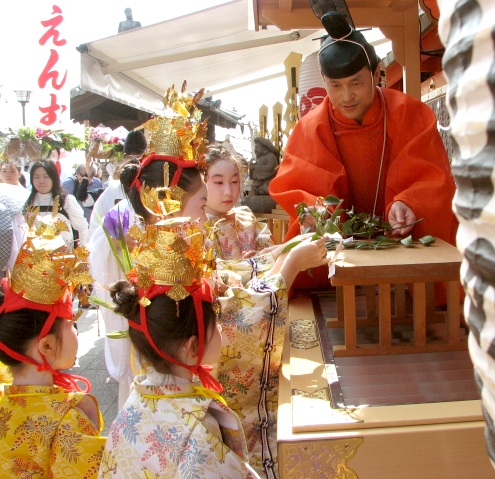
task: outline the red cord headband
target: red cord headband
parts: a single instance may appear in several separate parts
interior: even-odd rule
[[[142,183],[140,180],[140,177],[143,169],[149,164],[154,161],[166,161],[174,164],[178,166],[178,168],[168,186],[171,187],[176,186],[178,183],[182,174],[183,169],[186,168],[197,167],[198,165],[197,161],[193,160],[184,160],[182,156],[180,157],[173,157],[153,153],[143,158],[140,164],[139,170],[136,176],[130,186],[130,188],[136,187],[139,192],[141,191]]]
[[[213,298],[211,288],[207,281],[201,280],[202,281],[193,285],[184,287],[193,299],[197,319],[198,331],[198,358],[195,365],[187,365],[159,349],[155,343],[149,332],[146,313],[146,307],[140,305],[140,324],[130,320],[128,321],[130,326],[144,334],[149,343],[159,356],[173,363],[189,370],[200,379],[202,385],[216,392],[221,392],[223,388],[217,380],[208,372],[212,368],[201,364],[204,353],[205,341],[205,336],[204,319],[202,305],[202,301],[212,302]],[[150,300],[156,296],[167,293],[174,286],[154,285],[149,288],[144,290],[139,288],[139,298],[145,297]]]
[[[23,297],[24,291],[17,293],[11,289],[7,278],[2,278],[2,284],[4,295],[4,302],[0,307],[0,315],[6,313],[17,311],[23,309],[31,309],[48,312],[49,315],[38,337],[38,341],[45,337],[49,332],[52,327],[54,322],[57,317],[68,320],[73,318],[72,300],[71,292],[67,289],[62,299],[54,304],[42,304],[28,300]],[[89,392],[91,389],[91,384],[86,378],[76,375],[65,373],[52,369],[48,363],[44,355],[40,353],[43,359],[42,365],[33,359],[16,352],[0,341],[0,349],[14,359],[37,366],[37,371],[49,371],[53,376],[54,380],[54,384],[68,390],[72,391]],[[86,385],[85,389],[81,389],[76,381],[82,382]],[[0,321],[5,319],[0,317]]]

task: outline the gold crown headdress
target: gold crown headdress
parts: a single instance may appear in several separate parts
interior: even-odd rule
[[[193,96],[185,94],[187,82],[183,81],[180,96],[173,86],[167,89],[164,99],[165,113],[161,116],[157,115],[146,122],[142,125],[151,133],[149,140],[149,151],[159,155],[180,156],[186,161],[196,160],[204,156],[206,145],[206,122],[201,121],[202,112],[196,105],[205,93],[203,88]]]
[[[214,303],[211,287],[206,278],[211,268],[204,245],[204,233],[188,218],[173,218],[148,226],[141,237],[134,237],[142,243],[134,250],[132,256],[135,266],[127,275],[128,279],[138,286],[139,302],[139,323],[129,319],[129,326],[141,332],[158,355],[170,362],[187,369],[197,376],[204,386],[217,392],[222,390],[220,383],[212,377],[207,366],[203,366],[202,362],[206,340],[206,332],[202,302]],[[164,294],[177,302],[177,317],[179,317],[178,302],[191,295],[195,309],[198,332],[198,351],[196,364],[186,364],[159,348],[153,339],[148,328],[147,308],[155,297]],[[213,310],[218,312],[214,305]]]
[[[129,235],[139,243],[132,253],[131,260],[135,266],[126,276],[144,291],[154,285],[167,286],[171,287],[166,294],[174,300],[179,301],[188,296],[192,287],[200,282],[202,278],[210,276],[213,265],[213,257],[211,249],[205,249],[206,234],[190,218],[182,217],[161,220],[153,225],[148,225],[143,232],[138,227],[129,229]],[[146,303],[145,292],[141,302]]]
[[[60,232],[68,230],[66,223],[56,218],[59,206],[59,197],[57,196],[54,200],[51,216],[38,217],[39,207],[27,209],[25,215],[28,228],[27,233],[27,239],[21,247],[11,274],[11,289],[17,293],[23,292],[23,297],[31,301],[44,304],[54,304],[62,300],[67,289],[72,294],[76,287],[93,283],[94,281],[89,272],[88,260],[89,252],[85,247],[79,247],[69,252],[62,238]]]
[[[64,319],[73,319],[72,294],[76,287],[94,282],[90,275],[87,260],[89,253],[85,248],[79,247],[70,252],[59,234],[60,232],[51,222],[45,227],[34,228],[33,211],[27,215],[29,228],[27,238],[21,247],[14,265],[11,274],[2,280],[4,295],[4,302],[0,308],[0,314],[13,312],[23,309],[31,309],[49,312],[49,314],[39,335],[39,340],[46,336],[50,331],[57,317]],[[75,381],[82,381],[86,386],[85,392],[89,391],[91,386],[88,380],[79,376],[64,373],[52,369],[42,354],[42,364],[9,348],[4,344],[0,342],[0,348],[12,357],[20,361],[36,365],[40,371],[47,370],[53,375],[55,384],[73,390],[81,390]],[[54,210],[59,208],[54,204]]]
[[[73,293],[76,287],[90,284],[94,281],[89,273],[87,261],[89,253],[84,247],[77,247],[70,253],[63,248],[58,240],[49,240],[42,238],[28,238],[20,249],[16,262],[11,273],[11,289],[30,301],[43,304],[51,305],[64,300],[67,291]]]
[[[160,219],[169,214],[179,211],[182,207],[182,199],[186,192],[176,184],[170,187],[169,172],[169,162],[173,159],[166,159],[163,164],[163,187],[149,187],[143,184],[140,190],[140,198],[143,205],[152,215]],[[155,155],[151,155],[144,161],[159,159]],[[177,172],[183,172],[179,164]]]
[[[177,186],[184,168],[197,167],[203,160],[206,148],[206,122],[201,121],[202,111],[196,107],[204,92],[204,88],[193,96],[184,94],[188,83],[184,80],[180,96],[176,91],[173,85],[168,89],[164,98],[165,112],[163,116],[156,116],[146,122],[142,126],[150,131],[148,155],[142,159],[139,170],[129,188],[137,187],[144,205],[152,203],[153,207],[147,207],[152,214],[169,214],[181,209],[182,205],[181,201],[185,192]],[[164,161],[164,187],[160,189],[146,187],[140,178],[144,167],[154,161]],[[173,177],[169,182],[168,162],[173,163],[178,167]],[[164,191],[165,199],[157,200]],[[152,196],[156,194],[156,199]]]

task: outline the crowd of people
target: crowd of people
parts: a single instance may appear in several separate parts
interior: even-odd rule
[[[123,478],[134,477],[174,477],[277,478],[278,472],[276,433],[279,369],[288,311],[288,293],[302,271],[327,267],[330,257],[323,238],[314,238],[296,216],[295,207],[300,201],[312,205],[319,196],[336,195],[349,206],[386,216],[398,235],[408,234],[414,227],[453,242],[456,224],[450,210],[454,187],[445,150],[436,131],[434,117],[422,104],[402,94],[377,88],[379,61],[371,45],[336,13],[323,20],[329,35],[320,48],[319,60],[328,95],[324,102],[296,125],[275,178],[270,182],[270,194],[290,215],[291,226],[285,244],[274,245],[269,230],[247,206],[238,206],[245,172],[233,153],[221,144],[205,145],[202,128],[192,124],[196,99],[174,94],[167,95],[170,108],[185,118],[155,117],[146,137],[140,129],[128,133],[124,158],[106,186],[99,180],[97,163],[89,156],[62,185],[55,164],[49,160],[34,162],[29,169],[30,191],[20,185],[17,165],[6,161],[1,170],[2,181],[23,194],[9,196],[0,185],[0,201],[4,195],[15,203],[0,225],[8,241],[2,260],[2,305],[0,309],[0,360],[8,366],[13,380],[0,391],[0,421],[4,435],[0,449],[2,477],[22,476]],[[78,349],[72,314],[73,293],[91,284],[94,297],[114,307],[101,309],[105,327],[105,361],[109,373],[119,384],[119,411],[107,439],[101,436],[101,418],[96,399],[88,394],[88,381],[61,371],[72,367]],[[411,226],[417,217],[425,218],[421,225]],[[107,335],[118,330],[120,337]]]

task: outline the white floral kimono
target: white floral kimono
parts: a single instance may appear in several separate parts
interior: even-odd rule
[[[149,371],[149,375],[140,375],[135,378],[132,391],[122,410],[112,424],[100,467],[99,478],[124,479],[172,478],[183,479],[204,478],[245,479],[258,477],[248,465],[246,444],[241,424],[236,414],[223,403],[216,393],[178,377]]]
[[[216,258],[216,269],[214,273],[214,278],[227,286],[234,287],[246,287],[249,282],[255,277],[261,278],[270,272],[275,263],[275,261],[271,253],[267,253],[262,255],[259,254],[249,259],[233,260],[224,260],[221,258]]]

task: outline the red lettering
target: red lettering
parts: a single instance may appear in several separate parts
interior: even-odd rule
[[[47,83],[51,78],[51,84],[54,89],[59,90],[64,86],[67,76],[67,70],[60,84],[57,83],[59,72],[51,70],[55,65],[59,59],[59,56],[56,50],[50,49],[50,57],[46,65],[38,79],[38,86],[44,89]]]
[[[44,35],[39,39],[39,44],[43,45],[52,37],[53,44],[57,46],[63,46],[68,42],[64,39],[59,39],[60,33],[56,28],[61,24],[64,19],[63,15],[58,15],[53,18],[45,21],[41,21],[41,24],[48,29]],[[54,4],[52,14],[61,14],[62,10]]]
[[[39,107],[40,112],[44,114],[40,120],[41,123],[48,126],[54,124],[57,120],[57,111],[61,109],[60,114],[64,113],[67,108],[65,105],[59,105],[57,102],[57,96],[54,94],[50,94],[51,102],[50,106],[46,107]]]

